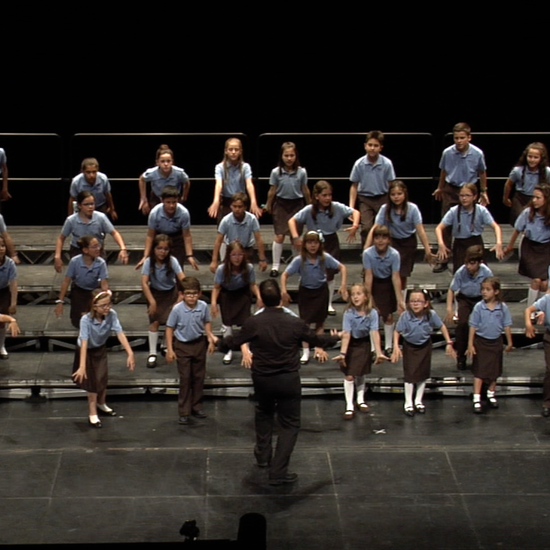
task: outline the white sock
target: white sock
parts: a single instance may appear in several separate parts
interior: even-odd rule
[[[99,419],[97,415],[89,415],[89,419],[91,423],[95,424],[99,422]]]
[[[223,337],[228,337],[232,335],[232,327],[230,326],[222,325],[221,330]]]
[[[360,404],[365,402],[364,396],[365,390],[365,377],[364,375],[362,376],[356,376],[355,379],[355,384],[357,395],[357,403]]]
[[[329,282],[328,283],[329,299],[328,306],[328,310],[334,309],[333,308],[332,303],[334,292],[335,284],[335,280],[333,280]]]
[[[373,338],[371,337],[370,341],[371,345],[371,352],[374,352],[375,350],[375,346]]]
[[[5,327],[0,329],[0,349],[4,349],[5,345],[6,333],[6,329]]]
[[[487,390],[487,397],[488,399],[495,398],[495,391]]]
[[[272,244],[272,269],[277,270],[279,270],[283,248],[283,243],[278,243],[274,241]]]
[[[222,263],[224,261],[227,247],[227,244],[224,242],[222,242],[219,252],[220,262],[218,263]]]
[[[528,307],[532,305],[538,298],[538,290],[533,289],[529,288],[528,292],[527,303]]]
[[[393,335],[395,324],[396,323],[391,323],[393,324],[384,324],[385,347],[385,349],[388,349],[392,348],[393,339]]]
[[[354,395],[354,381],[350,380],[344,379],[344,391],[346,403],[346,410],[354,410],[354,405],[353,401]]]
[[[481,401],[481,399],[480,394],[473,394],[473,402],[476,403],[480,403]]]
[[[157,332],[148,331],[149,355],[156,355],[157,353],[157,349],[159,333]]]
[[[414,384],[412,383],[406,383],[405,381],[404,385],[405,403],[405,408],[411,408],[413,405],[413,398]]]
[[[420,405],[422,404],[423,397],[426,385],[426,381],[424,380],[416,385],[416,389],[415,404]]]
[[[223,360],[227,361],[231,361],[232,359],[232,350],[229,350],[224,356]]]
[[[105,404],[99,404],[98,402],[97,407],[97,408],[103,411],[108,413],[114,411],[110,407]]]
[[[407,292],[408,292],[406,288],[405,287],[402,291],[403,301],[406,302],[407,296]]]
[[[309,360],[310,354],[310,349],[309,347],[305,347],[302,349],[302,353],[301,360]]]

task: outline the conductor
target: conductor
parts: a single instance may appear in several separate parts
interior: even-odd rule
[[[262,282],[259,287],[261,298],[265,306],[264,310],[247,319],[240,332],[217,343],[224,353],[229,349],[238,350],[242,344],[249,343],[250,351],[243,351],[243,363],[245,367],[251,368],[253,385],[258,402],[255,415],[256,443],[254,453],[259,467],[269,468],[269,485],[277,485],[296,482],[298,474],[288,472],[290,457],[295,445],[300,427],[301,411],[301,385],[299,371],[300,366],[299,353],[302,341],[309,342],[310,346],[324,347],[335,344],[339,336],[318,335],[307,326],[305,322],[284,310],[281,305],[281,291],[275,279],[269,279]],[[274,454],[272,446],[273,424],[276,411],[281,429]]]

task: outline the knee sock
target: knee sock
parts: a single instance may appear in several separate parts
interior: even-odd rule
[[[332,303],[334,292],[335,284],[335,280],[331,280],[333,281],[328,282],[328,289],[329,295],[328,308],[329,312],[333,308]]]
[[[413,398],[414,384],[405,382],[404,384],[405,404],[404,403],[405,408],[409,408],[413,406]]]
[[[158,338],[159,334],[157,330],[157,332],[148,331],[149,355],[155,355],[157,354],[157,350]]]
[[[222,329],[221,327],[222,333],[224,338],[228,337],[232,335],[232,327],[230,326],[222,325]],[[232,351],[230,350],[225,354],[224,359],[231,359],[232,357]]]
[[[279,270],[283,248],[283,243],[278,243],[274,241],[272,244],[272,269],[277,270]]]
[[[392,348],[393,342],[393,335],[395,324],[396,323],[391,323],[393,324],[384,324],[385,345],[385,349],[389,349]]]
[[[422,404],[423,397],[425,389],[426,384],[425,380],[416,385],[416,389],[415,404],[419,405]]]
[[[4,328],[0,328],[0,349],[4,349],[5,347],[6,329],[4,325]]]
[[[473,397],[473,401],[474,403],[478,403],[481,402],[481,398],[480,394],[475,394],[474,392]]]
[[[495,398],[495,391],[487,390],[487,397],[488,399]]]
[[[302,349],[302,353],[301,360],[307,361],[308,359],[309,361],[310,353],[310,349],[309,347],[305,347]]]
[[[227,246],[228,245],[224,242],[222,242],[219,252],[220,263],[224,262]]]
[[[350,380],[344,379],[344,391],[346,403],[346,410],[354,410],[354,404],[353,400],[354,396],[354,381]]]
[[[533,289],[529,287],[527,301],[527,305],[528,307],[532,305],[538,298],[538,290]]]
[[[360,404],[365,402],[364,394],[365,392],[365,377],[364,375],[362,376],[356,376],[355,379],[355,384],[357,396],[357,403]]]

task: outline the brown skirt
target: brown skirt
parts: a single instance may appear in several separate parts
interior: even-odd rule
[[[307,323],[323,323],[327,317],[328,303],[328,286],[326,283],[317,289],[311,289],[301,286],[299,287],[298,300],[299,316]]]
[[[99,393],[107,389],[108,381],[107,352],[106,345],[96,348],[88,348],[86,360],[86,377],[81,383],[77,383],[78,387],[90,393]],[[80,356],[81,348],[77,346],[75,352],[73,367],[73,374],[79,368],[80,362]]]
[[[490,383],[496,381],[498,377],[502,375],[503,367],[503,341],[502,336],[494,340],[483,338],[476,334],[474,340],[474,345],[476,352],[473,358],[472,367],[472,374],[477,378],[483,379],[486,383]]]
[[[9,286],[0,289],[0,314],[8,314],[9,309],[11,302],[11,294]]]
[[[522,276],[544,280],[548,280],[548,267],[550,264],[550,242],[544,243],[535,242],[525,237],[522,240],[520,248],[520,258],[518,272]]]
[[[177,302],[178,296],[177,287],[175,286],[169,290],[158,290],[152,287],[150,287],[151,292],[156,303],[156,314],[148,316],[150,323],[157,322],[163,325],[166,324],[169,314],[173,306]]]
[[[464,239],[460,238],[460,239],[455,238],[453,242],[452,254],[453,256],[453,274],[464,264],[466,251],[469,246],[480,245],[483,252],[483,256],[485,256],[485,252],[484,247],[483,240],[481,236],[474,236]]]
[[[510,212],[510,224],[513,228],[516,221],[522,211],[527,207],[529,203],[533,196],[526,195],[521,192],[516,191],[512,199],[512,204]]]
[[[333,234],[324,235],[324,251],[331,255],[334,258],[339,261],[340,259],[340,250],[339,239],[337,233],[331,233]],[[330,269],[326,269],[327,279],[328,282],[334,280],[335,274],[338,273],[338,270]]]
[[[412,344],[403,339],[403,360],[404,382],[409,383],[419,383],[424,381],[430,377],[431,365],[432,343],[430,338],[425,343],[418,345]]]
[[[392,278],[381,279],[374,277],[372,285],[372,295],[375,305],[383,320],[384,320],[391,314],[397,310],[397,302],[393,285]]]
[[[285,199],[276,196],[273,202],[272,211],[272,215],[275,235],[290,235],[290,231],[288,225],[288,220],[304,207],[305,203],[304,198],[290,199]],[[302,234],[303,224],[297,224],[298,235]]]
[[[73,326],[78,329],[80,328],[80,320],[82,316],[90,311],[92,292],[91,290],[87,290],[77,286],[73,283],[71,287],[70,300],[70,319]]]
[[[251,313],[252,300],[251,298],[250,285],[235,290],[229,291],[221,286],[219,297],[219,304],[223,324],[227,326],[234,326],[232,325],[242,326],[246,320],[250,317]]]
[[[400,255],[400,277],[409,277],[413,270],[415,257],[417,249],[417,236],[415,232],[411,236],[401,239],[392,238],[392,247],[398,251]]]
[[[372,359],[370,341],[370,336],[360,338],[355,338],[351,337],[346,355],[346,367],[339,367],[345,376],[362,376],[371,373]]]

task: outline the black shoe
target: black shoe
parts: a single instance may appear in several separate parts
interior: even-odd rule
[[[254,455],[256,460],[257,466],[261,468],[265,468],[269,467],[270,463],[270,460],[264,461],[261,459],[261,455],[258,451],[256,447],[254,447]]]
[[[461,358],[457,360],[457,370],[465,370],[467,369],[466,360],[465,358]]]
[[[404,413],[406,416],[413,417],[415,413],[415,411],[413,407],[405,407],[404,409]]]
[[[202,419],[206,419],[208,415],[201,410],[197,410],[199,411],[192,411],[192,415],[197,418]]]
[[[97,429],[102,428],[102,424],[99,420],[95,423],[94,423],[89,419],[88,418],[88,422],[90,426]]]
[[[426,410],[424,405],[419,403],[420,404],[415,404],[415,409],[417,413],[421,414],[425,414],[425,410]]]
[[[279,276],[279,271],[276,269],[272,269],[270,272],[270,277],[271,277],[275,278]]]
[[[111,409],[110,411],[105,411],[98,407],[97,410],[98,414],[101,415],[113,417],[117,416],[117,412]]]
[[[178,423],[181,425],[188,425],[190,421],[189,416],[181,416],[179,419]]]
[[[334,308],[331,308],[327,310],[327,315],[332,316],[336,316],[336,310],[335,312]]]
[[[269,479],[269,485],[275,486],[279,486],[279,485],[292,483],[296,482],[298,478],[298,474],[294,473],[289,473],[284,476],[285,477],[279,478],[277,478]]]
[[[155,354],[151,354],[148,356],[147,363],[147,368],[155,368],[157,364],[157,355]]]
[[[543,407],[541,412],[542,416],[546,418],[550,417],[550,408],[546,407]]]
[[[447,270],[448,268],[448,264],[446,263],[439,263],[435,265],[432,270],[433,273],[441,273]]]
[[[393,348],[388,348],[384,350],[384,355],[391,358],[391,356],[393,352]]]
[[[499,407],[499,405],[497,399],[494,397],[488,399],[489,407],[493,409],[498,409]]]
[[[476,414],[482,414],[482,406],[481,402],[474,402],[473,405],[473,412]]]

